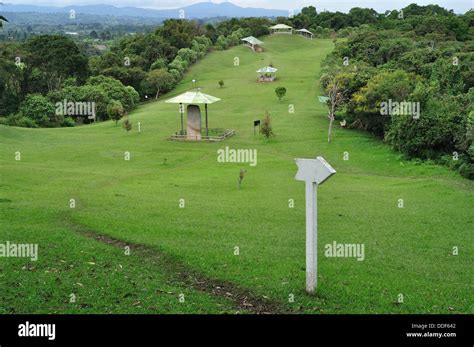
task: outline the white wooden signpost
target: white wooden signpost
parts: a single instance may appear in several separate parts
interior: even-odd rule
[[[295,177],[296,180],[305,181],[306,187],[306,292],[313,294],[317,286],[317,186],[323,183],[337,172],[321,156],[315,159],[295,159],[296,163],[298,167],[298,171]]]

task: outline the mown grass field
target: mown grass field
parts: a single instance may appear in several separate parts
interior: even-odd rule
[[[334,48],[331,40],[310,40],[282,35],[264,38],[266,52],[258,55],[243,47],[212,53],[191,68],[182,84],[166,97],[191,89],[191,80],[196,78],[203,92],[219,97],[222,101],[209,107],[209,126],[236,129],[237,135],[223,143],[181,143],[167,140],[180,126],[177,105],[165,104],[163,100],[141,106],[129,116],[134,127],[130,134],[112,122],[67,129],[23,129],[0,126],[0,242],[39,243],[39,259],[35,263],[26,259],[0,258],[0,313],[188,313],[253,312],[251,304],[236,308],[232,290],[240,288],[263,302],[280,305],[280,311],[312,313],[473,313],[473,266],[474,184],[443,167],[406,161],[379,140],[363,133],[336,128],[333,143],[327,144],[327,109],[316,100],[322,93],[318,80],[320,61]],[[319,279],[317,296],[305,295],[305,226],[304,183],[295,181],[296,166],[293,158],[308,158],[322,155],[338,173],[319,189]],[[236,149],[258,149],[258,166],[217,162],[217,150],[226,146]],[[328,258],[324,256],[324,245],[333,242],[365,244],[365,260],[360,262],[353,258]],[[228,283],[229,292],[217,294],[181,280],[181,271],[195,273],[197,277]],[[276,137],[270,140],[253,134],[253,120],[262,118],[266,110],[270,112]],[[278,81],[272,84],[257,84],[255,70],[270,63],[278,68]],[[94,239],[95,234],[145,247],[156,254],[133,249],[128,256],[119,245]],[[273,91],[279,85],[289,91],[280,103]],[[248,170],[241,190],[236,188],[241,167]],[[70,209],[69,200],[76,199],[77,207]],[[15,161],[15,151],[21,151],[21,161]],[[289,208],[288,199],[295,199],[295,208]],[[397,208],[399,198],[404,200],[404,208]],[[399,293],[404,295],[404,303],[397,303]],[[179,199],[185,199],[185,208],[179,208]],[[287,111],[290,104],[296,109],[293,115]],[[124,160],[124,152],[130,152],[131,160]],[[70,294],[77,295],[76,302],[70,303]],[[224,89],[217,86],[220,79],[225,81]],[[137,122],[141,122],[142,133],[137,133]],[[457,256],[452,254],[454,246],[460,248]],[[240,65],[234,66],[234,57],[239,57]],[[343,160],[344,151],[349,153],[349,160]],[[239,247],[240,255],[234,255],[235,247]]]

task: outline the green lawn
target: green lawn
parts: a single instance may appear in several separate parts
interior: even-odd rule
[[[166,97],[191,89],[191,80],[196,78],[203,92],[219,97],[223,101],[209,106],[209,127],[236,129],[237,135],[222,143],[195,143],[173,142],[168,138],[180,128],[178,107],[161,101],[143,105],[129,116],[135,128],[128,134],[112,122],[67,129],[23,129],[0,126],[0,242],[39,243],[39,260],[33,263],[26,259],[0,258],[0,313],[58,312],[181,313],[254,312],[237,307],[232,292],[239,290],[281,307],[280,311],[316,313],[473,313],[473,266],[474,184],[443,167],[404,161],[379,140],[364,133],[335,128],[333,143],[327,144],[327,109],[316,100],[322,93],[318,81],[320,62],[334,48],[331,40],[310,40],[282,35],[263,38],[266,51],[258,55],[241,46],[222,52],[214,52],[190,69],[182,84]],[[305,230],[304,183],[295,180],[296,166],[293,159],[323,155],[338,173],[319,189],[319,282],[317,296],[305,295]],[[324,244],[333,243],[364,243],[366,260],[360,262],[353,258],[328,258],[324,256]],[[258,149],[258,165],[218,163],[217,150],[226,146],[236,149]],[[193,273],[199,278],[229,284],[229,294],[205,290],[181,278],[181,271]],[[253,120],[261,119],[265,110],[270,112],[276,137],[268,141],[253,133]],[[276,83],[256,83],[256,70],[271,63],[279,69]],[[95,240],[90,234],[106,235],[111,239],[146,246],[126,256],[120,245]],[[287,87],[287,95],[280,103],[273,91],[278,86]],[[236,189],[241,167],[247,170],[242,189]],[[69,199],[76,199],[76,209],[69,208]],[[21,161],[14,161],[15,151],[21,151]],[[76,303],[69,302],[71,292],[77,295]],[[131,161],[124,160],[124,152],[131,152]],[[459,247],[459,256],[452,255],[453,246]],[[289,208],[288,199],[295,199],[295,208]],[[404,303],[397,303],[398,294],[404,294]],[[404,199],[404,208],[398,208],[398,199]],[[226,81],[224,89],[218,86],[219,79]],[[137,132],[137,121],[141,121],[142,133]],[[180,199],[185,199],[185,208],[179,208]],[[178,301],[180,293],[185,294],[185,302]],[[288,112],[290,103],[296,109],[293,114]],[[240,61],[240,66],[233,66],[236,56]],[[349,153],[349,160],[343,160],[344,151]],[[234,255],[235,247],[239,247],[240,255]],[[294,303],[288,300],[293,293]]]

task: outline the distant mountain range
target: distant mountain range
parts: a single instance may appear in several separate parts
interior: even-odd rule
[[[46,13],[69,13],[73,9],[76,14],[105,15],[119,17],[137,17],[161,19],[174,18],[179,18],[183,14],[185,18],[192,19],[199,19],[217,17],[270,17],[287,16],[288,12],[284,10],[278,10],[259,8],[246,8],[238,6],[228,2],[217,4],[209,2],[200,3],[181,8],[174,9],[158,10],[145,8],[129,7],[117,7],[110,5],[91,5],[73,6],[57,7],[49,6],[5,4],[0,7],[1,13],[12,12],[19,13],[23,12]]]

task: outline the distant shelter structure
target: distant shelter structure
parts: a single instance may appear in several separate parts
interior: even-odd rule
[[[293,29],[292,27],[285,24],[278,24],[268,28],[270,29],[270,33],[275,35],[276,34],[289,34],[289,35],[293,34]]]
[[[258,82],[273,82],[276,78],[276,72],[279,70],[270,66],[266,66],[256,71],[258,74],[259,72]]]
[[[261,47],[264,43],[258,39],[252,36],[250,36],[242,39],[240,40],[244,42],[244,45],[250,48],[255,52],[262,52],[263,50],[263,48]]]
[[[304,29],[299,29],[295,31],[299,34],[299,35],[304,37],[309,38],[312,40],[314,36],[314,34],[310,31],[306,29],[302,28]]]

